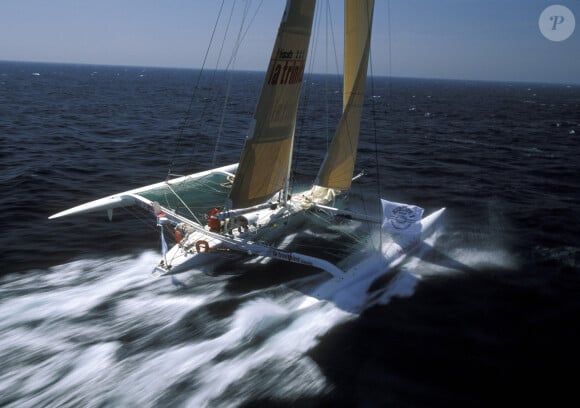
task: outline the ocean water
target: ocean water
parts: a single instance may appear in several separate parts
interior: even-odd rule
[[[154,219],[140,212],[118,211],[111,222],[99,213],[48,221],[48,215],[103,196],[166,179],[167,173],[185,174],[237,161],[259,92],[263,73],[239,72],[231,75],[182,70],[1,62],[0,67],[0,203],[2,271],[0,281],[0,406],[18,407],[105,406],[487,406],[500,403],[559,402],[577,400],[575,368],[580,361],[580,241],[578,231],[580,216],[580,86],[375,78],[369,86],[357,166],[368,173],[353,185],[353,201],[377,196],[423,206],[427,213],[447,206],[444,222],[423,248],[385,277],[379,273],[347,290],[349,307],[315,299],[309,291],[326,280],[326,275],[300,266],[257,259],[212,270],[193,270],[165,279],[151,279],[150,271],[159,258],[159,238]],[[309,75],[297,127],[294,185],[307,185],[313,179],[338,116],[340,108],[340,85],[335,77]]]

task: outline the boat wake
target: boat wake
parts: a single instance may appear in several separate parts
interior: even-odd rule
[[[5,374],[0,375],[0,405],[25,407],[42,406],[155,405],[174,406],[185,402],[189,406],[234,405],[266,396],[273,398],[299,398],[327,393],[332,388],[307,354],[330,328],[354,317],[328,303],[319,302],[307,308],[299,308],[305,297],[298,292],[269,288],[233,295],[226,287],[231,276],[210,277],[192,270],[190,278],[196,285],[176,286],[171,277],[153,280],[145,272],[157,254],[146,252],[137,257],[81,260],[20,276],[2,277],[2,301],[0,308],[4,318],[0,323],[0,356]]]
[[[145,252],[137,256],[79,260],[44,270],[31,271],[22,275],[8,275],[1,278],[0,358],[3,362],[3,372],[0,376],[0,405],[21,407],[89,405],[190,406],[237,405],[267,399],[295,400],[326,395],[332,392],[333,386],[309,354],[329,335],[330,330],[355,319],[368,308],[386,305],[395,298],[412,296],[421,280],[437,274],[470,273],[483,264],[509,265],[509,256],[500,250],[490,252],[459,245],[440,226],[417,250],[396,266],[381,263],[379,253],[349,268],[340,282],[324,273],[308,274],[288,270],[301,268],[278,261],[264,265],[259,262],[236,266],[244,270],[211,276],[199,270],[191,270],[180,275],[151,280],[147,272],[158,253]],[[274,274],[277,278],[261,279]]]

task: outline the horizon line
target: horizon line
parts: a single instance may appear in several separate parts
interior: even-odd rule
[[[542,85],[560,85],[567,86],[572,85],[579,86],[580,82],[562,82],[539,80],[534,81],[528,80],[496,79],[464,78],[431,77],[425,76],[420,77],[392,75],[373,75],[374,78],[399,79],[420,80],[445,81],[468,82],[503,83],[531,84]],[[54,61],[15,60],[6,60],[0,59],[0,63],[57,65],[86,66],[114,68],[154,69],[183,70],[199,71],[203,69],[198,67],[141,65],[106,63],[70,62]],[[266,70],[244,69],[215,69],[210,70],[204,67],[203,71],[233,72],[266,73]],[[322,75],[342,77],[342,73],[314,72],[306,72],[305,75]]]

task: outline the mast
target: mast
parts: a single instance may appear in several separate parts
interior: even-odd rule
[[[297,110],[310,38],[315,5],[315,0],[288,0],[275,43],[254,116],[253,123],[248,134],[227,205],[228,209],[236,209],[245,208],[264,203],[276,193],[287,186],[292,153]]]
[[[344,66],[343,93],[343,113],[337,129],[316,180],[315,185],[332,189],[344,190],[350,188],[355,165],[366,79],[371,37],[374,0],[345,0]]]

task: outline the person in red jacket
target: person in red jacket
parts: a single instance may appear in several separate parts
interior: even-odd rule
[[[220,208],[216,206],[210,213],[208,219],[208,225],[210,229],[210,231],[215,232],[220,232],[221,228],[221,222],[217,217],[216,215],[220,212]]]

